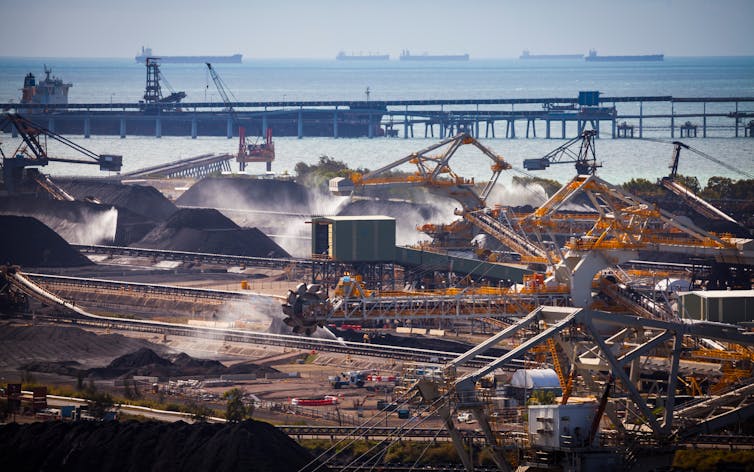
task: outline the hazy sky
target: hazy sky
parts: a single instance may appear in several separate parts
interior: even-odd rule
[[[517,57],[524,48],[534,53],[585,53],[593,47],[603,54],[638,53],[663,53],[669,56],[754,55],[754,0],[353,0],[118,0],[0,0],[0,56],[61,57],[133,57],[143,45],[153,47],[155,54],[171,55],[244,53],[245,58],[333,58],[338,51],[389,53],[395,59],[405,47],[415,53],[470,53],[472,58]]]

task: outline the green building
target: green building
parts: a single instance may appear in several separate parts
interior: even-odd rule
[[[713,291],[693,291],[679,294],[679,312],[681,318],[705,321],[733,324],[741,324],[754,322],[754,290],[717,290]]]
[[[383,216],[323,216],[312,218],[312,253],[314,257],[326,256],[333,260],[341,262],[392,262],[395,258],[395,246],[396,222],[394,218]]]

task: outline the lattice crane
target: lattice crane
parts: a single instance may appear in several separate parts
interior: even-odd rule
[[[268,127],[265,131],[265,140],[263,143],[251,142],[250,137],[246,135],[245,127],[241,125],[239,117],[233,107],[233,103],[237,101],[234,96],[232,101],[231,98],[232,94],[210,63],[205,63],[209,71],[209,73],[220,95],[233,122],[234,126],[238,128],[239,140],[237,159],[241,171],[245,170],[247,162],[266,162],[266,171],[271,172],[271,164],[275,157],[274,143],[272,139],[272,129]]]

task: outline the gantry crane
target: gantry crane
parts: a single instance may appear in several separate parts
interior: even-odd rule
[[[230,114],[233,124],[238,129],[239,141],[237,160],[241,171],[246,170],[246,164],[250,162],[266,162],[266,171],[270,172],[272,163],[275,157],[274,143],[272,139],[272,129],[268,127],[265,131],[265,139],[263,143],[251,142],[250,137],[246,135],[245,127],[241,125],[239,118],[233,107],[233,103],[238,101],[234,98],[232,102],[230,97],[232,94],[210,63],[206,63],[210,75],[226,107],[226,111]]]
[[[30,167],[45,166],[50,162],[57,162],[99,165],[102,171],[120,172],[122,165],[122,155],[105,154],[99,155],[52,131],[41,126],[18,114],[12,113],[6,113],[0,121],[0,130],[9,123],[14,127],[22,139],[21,143],[11,156],[6,156],[0,147],[0,156],[2,156],[3,172],[3,178],[6,189],[9,193],[14,193],[16,185],[22,179],[24,169]],[[54,140],[86,156],[89,160],[74,159],[48,156],[47,138]],[[72,200],[72,198],[47,179],[42,178],[36,173],[33,178],[57,199]]]

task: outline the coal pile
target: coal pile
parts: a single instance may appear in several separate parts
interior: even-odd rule
[[[0,454],[6,469],[20,472],[45,470],[66,471],[96,470],[102,472],[184,471],[249,472],[283,472],[301,470],[313,470],[328,471],[325,467],[318,468],[314,465],[305,468],[313,458],[311,454],[286,435],[267,423],[252,420],[232,424],[136,422],[94,422],[90,421],[68,422],[43,422],[20,425],[14,423],[0,427]]]
[[[261,366],[251,363],[245,363],[228,368],[219,361],[194,358],[184,353],[179,354],[173,358],[161,356],[148,348],[142,348],[134,352],[126,354],[115,359],[106,367],[89,369],[82,374],[87,377],[107,378],[130,377],[135,375],[161,377],[206,376],[219,376],[225,374],[238,374],[247,373],[261,375],[278,371],[272,367]],[[76,367],[69,365],[61,366],[61,368]],[[33,366],[26,366],[31,371]]]
[[[82,201],[93,198],[102,203],[114,206],[119,209],[123,208],[154,221],[163,221],[178,209],[160,192],[155,188],[150,186],[130,185],[125,185],[119,182],[99,179],[69,179],[56,177],[54,181],[75,198]]]
[[[311,197],[307,188],[295,182],[269,179],[259,179],[239,177],[209,177],[201,180],[195,184],[180,196],[176,201],[177,206],[200,206],[204,207],[238,209],[252,209],[274,211],[304,213],[310,212],[310,205]]]
[[[35,218],[24,216],[0,215],[0,241],[0,263],[19,265],[23,267],[74,267],[92,265],[91,261],[72,247],[58,234]]]
[[[177,211],[167,220],[131,246],[144,248],[209,253],[261,257],[290,258],[288,253],[263,233],[255,228],[241,228],[215,209],[191,209],[185,208]]]
[[[112,206],[76,201],[61,201],[31,196],[0,197],[0,214],[34,217],[52,229],[71,244],[112,244],[117,225],[118,213]]]

